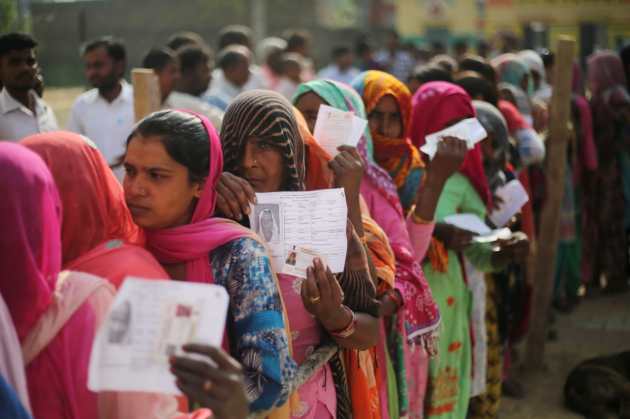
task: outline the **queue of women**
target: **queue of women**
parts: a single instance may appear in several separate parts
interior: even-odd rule
[[[361,74],[351,86],[325,79],[300,84],[292,103],[273,91],[255,90],[240,94],[227,110],[219,134],[205,117],[182,110],[162,110],[142,119],[128,138],[122,162],[126,173],[121,186],[90,139],[63,131],[25,137],[19,144],[0,142],[0,264],[2,379],[1,413],[17,418],[243,418],[252,413],[275,418],[348,418],[494,417],[501,379],[504,342],[497,336],[496,287],[487,272],[509,278],[528,256],[532,206],[515,222],[511,237],[492,243],[474,242],[472,233],[443,222],[445,216],[472,212],[484,221],[495,206],[493,191],[507,179],[519,177],[522,166],[542,161],[545,146],[512,102],[484,97],[483,71],[489,64],[479,63],[468,86],[438,80],[422,84],[415,94],[390,74],[373,70]],[[219,284],[227,290],[230,300],[224,348],[188,344],[183,351],[196,355],[171,358],[171,373],[184,397],[142,393],[90,392],[87,387],[89,356],[94,336],[116,291],[128,276]],[[336,275],[318,258],[303,279],[275,272],[263,240],[248,228],[248,215],[257,193],[335,188],[344,188],[348,209],[346,270]],[[312,135],[319,107],[324,104],[369,120],[358,147],[341,146],[333,159]],[[432,161],[418,150],[428,135],[476,116],[489,136],[470,151],[462,139],[443,138]],[[332,344],[340,349],[332,359],[311,372],[299,367],[317,355],[317,348]],[[518,164],[512,157],[515,147],[523,155]],[[512,115],[518,123],[504,119],[504,114]]]

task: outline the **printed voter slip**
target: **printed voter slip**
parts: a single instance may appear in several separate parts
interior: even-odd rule
[[[344,145],[356,147],[367,126],[367,120],[357,117],[353,112],[343,111],[327,105],[321,105],[319,109],[313,135],[319,144],[333,157],[339,154],[338,147]]]
[[[288,253],[281,273],[305,279],[307,276],[307,269],[313,265],[313,260],[316,258],[320,258],[324,264],[326,263],[325,258],[320,254],[314,250],[303,246],[292,246]]]
[[[323,256],[333,273],[339,273],[344,271],[347,248],[346,226],[347,222],[347,205],[343,188],[310,191],[292,191],[265,193],[256,193],[257,203],[251,205],[251,210],[249,215],[250,227],[265,243],[270,253],[272,265],[276,272],[282,272],[289,252],[296,246],[312,250]]]
[[[480,123],[477,118],[467,118],[454,125],[432,134],[426,136],[426,143],[419,149],[424,153],[432,160],[436,153],[439,142],[448,137],[454,137],[466,141],[468,150],[473,149],[476,144],[487,137],[487,133],[483,126]]]
[[[97,333],[92,350],[89,368],[88,388],[93,391],[139,391],[180,395],[180,391],[175,385],[175,378],[169,370],[169,358],[173,355],[199,359],[211,364],[211,360],[196,354],[185,354],[181,349],[184,344],[193,343],[215,346],[220,346],[223,338],[229,298],[225,288],[217,285],[166,280],[152,280],[129,277],[124,281],[115,298],[106,317]]]

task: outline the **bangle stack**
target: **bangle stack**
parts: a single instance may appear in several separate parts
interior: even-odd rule
[[[333,331],[328,331],[330,335],[336,338],[344,339],[348,338],[353,335],[356,329],[356,322],[357,322],[355,314],[351,309],[344,305],[342,307],[351,314],[351,319],[348,325],[341,329]]]

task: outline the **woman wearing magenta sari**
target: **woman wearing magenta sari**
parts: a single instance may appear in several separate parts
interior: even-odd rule
[[[88,364],[93,340],[96,330],[98,314],[88,300],[90,295],[105,297],[101,302],[111,301],[112,293],[105,281],[91,276],[86,279],[89,289],[84,298],[78,297],[76,285],[82,283],[72,282],[78,277],[73,273],[60,273],[62,258],[60,232],[61,206],[56,186],[44,162],[34,153],[20,145],[3,142],[0,146],[0,192],[3,197],[0,207],[0,293],[6,303],[22,348],[29,395],[33,416],[39,419],[70,419],[95,418],[99,416],[97,395],[87,389]],[[70,311],[66,308],[73,305],[75,309]]]
[[[463,230],[454,230],[452,226],[441,223],[446,216],[458,213],[471,213],[484,220],[491,201],[491,195],[484,171],[480,147],[478,143],[473,150],[468,151],[459,171],[447,180],[437,205],[436,218],[439,224],[434,234],[438,240],[431,245],[445,250],[439,259],[424,263],[424,270],[443,317],[439,348],[440,357],[431,361],[426,407],[427,417],[434,417],[458,419],[466,416],[471,392],[471,372],[472,362],[470,328],[471,295],[460,259],[462,253],[478,271],[488,271],[501,267],[514,258],[527,256],[528,242],[519,236],[506,243],[495,253],[489,245],[471,244],[472,234]],[[431,82],[422,86],[413,97],[413,111],[410,132],[412,143],[421,147],[425,142],[425,137],[467,118],[476,117],[470,97],[461,87],[445,82]]]
[[[225,287],[230,295],[226,344],[233,357],[242,364],[252,411],[265,411],[283,405],[288,398],[289,384],[295,373],[295,363],[291,357],[284,316],[283,305],[266,250],[253,233],[233,222],[213,216],[216,199],[215,186],[223,167],[223,156],[218,136],[207,118],[177,111],[161,111],[148,116],[137,125],[127,142],[127,150],[124,160],[126,175],[123,183],[126,201],[135,222],[144,229],[148,248],[173,279],[217,284]],[[179,384],[187,395],[195,394],[195,383],[185,381]],[[212,391],[222,390],[215,385]]]

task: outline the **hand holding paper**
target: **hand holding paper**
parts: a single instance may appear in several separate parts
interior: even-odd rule
[[[321,105],[319,109],[313,135],[320,145],[333,157],[339,154],[338,147],[345,145],[356,147],[367,125],[367,120],[357,117],[354,113],[342,111],[327,105]]]
[[[487,133],[486,131],[476,118],[467,118],[452,126],[432,134],[426,136],[426,143],[419,149],[424,153],[428,155],[432,160],[437,150],[437,144],[443,139],[447,137],[454,137],[466,141],[468,149],[470,150],[474,148],[475,144],[487,137]]]
[[[197,283],[166,280],[148,280],[137,278],[128,278],[118,292],[107,317],[95,338],[90,360],[88,386],[91,391],[138,391],[181,395],[175,384],[175,377],[169,372],[169,357],[180,354],[182,345],[195,342],[207,345],[220,346],[222,341],[229,298],[225,289],[221,286]]]

